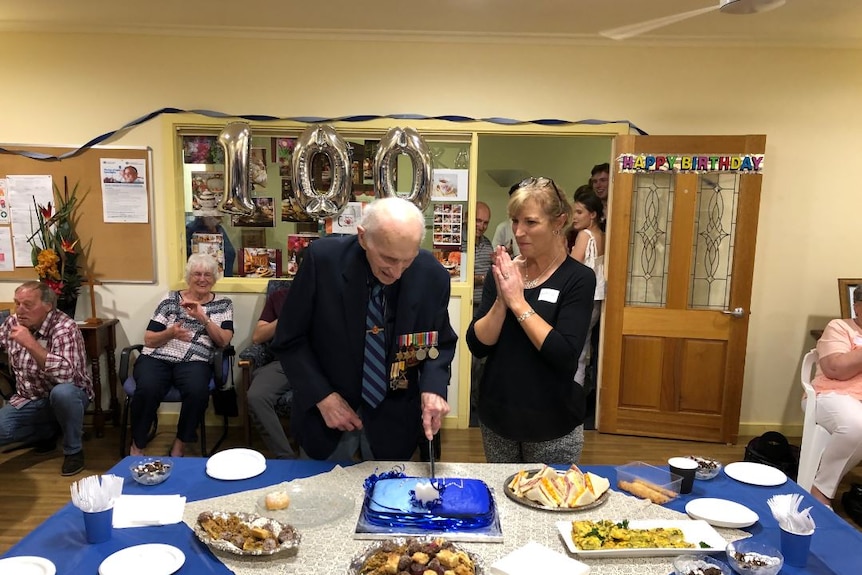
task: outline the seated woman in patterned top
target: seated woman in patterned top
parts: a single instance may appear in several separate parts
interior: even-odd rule
[[[170,387],[176,387],[181,392],[182,402],[176,434],[170,453],[173,457],[183,457],[185,443],[196,441],[198,425],[204,416],[209,400],[209,382],[212,377],[210,362],[216,348],[228,345],[233,337],[233,307],[231,299],[214,294],[211,289],[219,278],[217,261],[210,254],[194,254],[189,257],[185,271],[187,289],[169,292],[158,305],[145,333],[144,348],[134,367],[134,375],[137,386],[130,406],[132,439],[130,455],[142,455],[158,408]]]

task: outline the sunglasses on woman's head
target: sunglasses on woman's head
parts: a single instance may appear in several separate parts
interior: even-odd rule
[[[559,189],[556,185],[553,179],[545,177],[531,177],[526,178],[519,183],[518,187],[521,188],[534,185],[541,187],[547,186],[549,184],[554,190],[560,201],[561,205],[565,205],[563,197]]]

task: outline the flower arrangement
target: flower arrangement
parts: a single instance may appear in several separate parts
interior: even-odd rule
[[[46,283],[57,295],[59,302],[71,302],[77,298],[82,281],[78,260],[80,253],[79,239],[75,230],[74,212],[77,201],[77,183],[70,194],[67,189],[61,194],[55,183],[54,188],[56,200],[56,207],[50,202],[45,206],[34,203],[35,211],[38,227],[28,239],[31,246],[31,259],[40,281]]]

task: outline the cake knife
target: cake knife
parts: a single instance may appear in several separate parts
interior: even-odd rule
[[[433,439],[429,439],[428,442],[429,451],[430,471],[430,478],[433,479],[435,478],[435,469],[434,450]]]

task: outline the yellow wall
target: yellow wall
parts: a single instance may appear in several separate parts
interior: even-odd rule
[[[853,183],[860,153],[861,118],[856,109],[862,99],[862,51],[785,48],[738,48],[599,46],[479,42],[462,44],[259,39],[240,37],[146,37],[6,32],[0,38],[0,76],[5,84],[0,94],[0,141],[21,143],[77,144],[163,106],[285,116],[407,113],[571,119],[629,119],[652,134],[767,134],[767,151],[742,415],[743,431],[800,423],[797,375],[801,356],[813,343],[807,331],[838,314],[836,277],[862,277],[857,251],[861,196]],[[153,306],[168,288],[166,269],[168,243],[161,191],[173,175],[159,122],[150,122],[113,142],[118,145],[154,147],[159,285],[106,285],[98,288],[102,314],[121,318],[120,344],[140,339]],[[246,325],[239,321],[235,341],[239,348],[246,344],[263,299],[253,294],[235,294],[236,316],[250,318]],[[10,300],[15,285],[0,284],[0,299]]]

